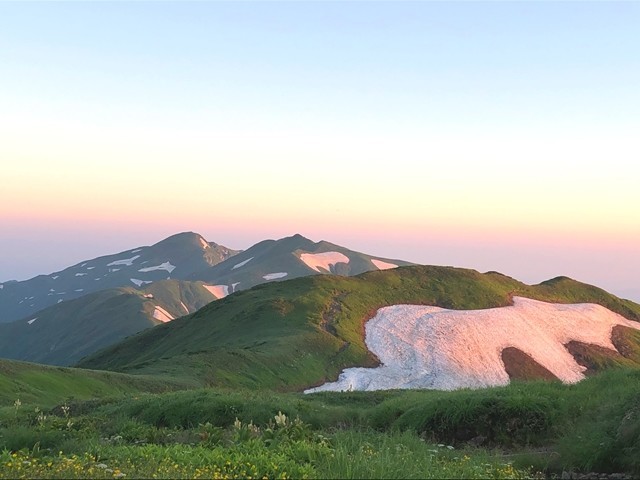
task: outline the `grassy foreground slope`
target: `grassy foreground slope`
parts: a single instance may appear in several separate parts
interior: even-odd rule
[[[17,399],[24,404],[36,404],[41,406],[54,405],[70,398],[81,399],[89,399],[119,396],[123,394],[134,394],[144,392],[162,392],[190,387],[188,382],[182,382],[171,379],[153,378],[145,376],[134,376],[112,372],[83,370],[71,368],[48,366],[9,360],[0,360],[0,407],[13,405]]]
[[[312,395],[245,390],[206,389],[132,396],[96,401],[73,400],[44,411],[44,418],[32,408],[0,410],[0,478],[119,478],[236,478],[292,478],[546,478],[564,472],[625,472],[632,477],[616,476],[607,478],[637,478],[640,470],[640,371],[610,370],[572,386],[551,382],[514,383],[509,386],[449,392],[438,391],[326,392]]]
[[[640,305],[615,297],[600,289],[566,278],[558,278],[533,287],[495,272],[483,274],[473,270],[431,266],[416,266],[367,273],[354,277],[316,276],[262,285],[210,304],[193,314],[141,333],[85,359],[79,366],[133,373],[158,374],[197,379],[206,385],[297,390],[336,379],[342,369],[355,366],[375,366],[377,361],[364,344],[363,325],[380,307],[401,303],[426,304],[455,309],[476,309],[510,305],[512,294],[554,302],[596,302],[632,320],[640,320]],[[630,348],[633,352],[639,346],[630,340]],[[588,351],[587,358],[596,355]]]

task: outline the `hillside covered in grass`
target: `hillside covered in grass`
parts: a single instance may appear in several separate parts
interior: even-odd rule
[[[483,309],[510,305],[515,295],[544,301],[562,303],[597,303],[633,321],[640,321],[640,306],[609,294],[601,289],[562,277],[532,287],[495,272],[483,274],[471,270],[448,267],[416,266],[367,273],[354,277],[316,276],[263,285],[235,294],[206,306],[194,314],[154,328],[98,353],[80,363],[80,367],[198,379],[203,385],[299,390],[336,379],[341,370],[348,367],[374,367],[379,362],[365,346],[363,326],[380,307],[398,304],[420,304],[460,310]],[[626,346],[626,354],[610,358],[587,345],[579,345],[583,362],[596,370],[610,364],[636,364],[640,338],[633,332],[623,331],[620,342]],[[535,368],[526,359],[516,363],[514,376],[523,375]]]
[[[83,370],[74,368],[56,367],[9,360],[0,360],[0,408],[14,405],[17,400],[21,403],[28,404],[36,404],[42,406],[54,405],[70,398],[79,399],[91,399],[121,396],[125,394],[137,394],[145,392],[162,392],[187,388],[193,385],[186,381],[156,377],[140,376],[134,376],[112,372]]]

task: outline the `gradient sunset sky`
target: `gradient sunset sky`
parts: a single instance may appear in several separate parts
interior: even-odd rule
[[[257,241],[300,233],[316,241],[323,239],[371,254],[423,263],[496,270],[531,284],[564,274],[640,302],[640,2],[260,2],[1,2],[0,11],[0,282],[53,272],[84,259],[150,244],[179,231],[196,231],[212,241],[234,248],[247,248]]]

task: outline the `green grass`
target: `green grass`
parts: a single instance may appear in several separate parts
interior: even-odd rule
[[[0,476],[16,476],[16,471],[6,465],[17,451],[28,463],[37,458],[55,470],[30,471],[31,476],[54,476],[80,478],[99,476],[95,464],[103,463],[130,476],[150,477],[155,473],[168,478],[214,475],[213,470],[204,471],[204,466],[217,467],[219,476],[238,474],[243,470],[273,478],[285,469],[290,475],[329,478],[472,478],[507,478],[530,476],[539,471],[557,475],[564,470],[580,472],[623,472],[638,476],[640,467],[640,371],[622,369],[603,372],[574,385],[539,382],[517,383],[504,387],[449,392],[435,391],[400,391],[303,394],[209,389],[124,396],[100,400],[75,400],[37,411],[34,405],[7,406],[0,411],[0,453]],[[274,420],[282,411],[289,419],[284,427]],[[69,470],[69,465],[77,465],[78,472]]]
[[[595,287],[561,277],[534,287],[497,273],[481,274],[475,271],[448,267],[416,266],[364,273],[354,278],[322,275],[261,285],[207,305],[194,314],[154,328],[101,351],[80,363],[82,367],[128,372],[192,378],[207,386],[258,388],[294,391],[335,380],[342,369],[357,366],[374,367],[378,360],[366,349],[362,326],[381,306],[402,303],[427,304],[456,309],[476,309],[510,305],[512,294],[556,302],[597,302],[633,320],[640,320],[640,305],[617,298]],[[634,348],[640,351],[637,341]]]
[[[18,399],[24,404],[37,404],[43,406],[53,405],[71,397],[79,399],[85,399],[113,397],[144,392],[161,392],[194,386],[188,382],[156,377],[134,376],[112,372],[94,371],[41,365],[0,359],[0,407],[12,405]]]

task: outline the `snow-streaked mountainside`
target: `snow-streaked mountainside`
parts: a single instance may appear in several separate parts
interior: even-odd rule
[[[578,342],[597,346],[618,352],[611,339],[614,326],[624,326],[640,331],[640,325],[597,304],[553,304],[515,296],[512,306],[480,310],[453,310],[421,305],[397,305],[381,308],[365,327],[365,342],[370,351],[378,357],[382,365],[376,368],[350,368],[341,373],[338,380],[305,392],[425,388],[445,390],[505,385],[510,381],[502,354],[506,348],[515,348],[523,352],[563,382],[574,383],[583,379],[586,368],[578,363],[566,346],[570,342]]]
[[[124,287],[99,291],[49,307],[21,320],[0,325],[0,357],[56,365],[72,365],[91,353],[120,341],[140,331],[196,311],[216,298],[203,283],[178,280],[160,280],[141,290],[131,287]]]
[[[171,236],[151,246],[138,247],[122,252],[84,261],[60,271],[19,282],[5,282],[0,290],[0,324],[20,319],[53,305],[80,297],[89,293],[112,288],[132,286],[140,287],[162,279],[185,279],[195,272],[208,268],[238,253],[238,251],[207,241],[198,233],[186,232]]]
[[[382,270],[413,264],[400,260],[391,260],[354,251],[325,241],[315,242],[300,235],[294,235],[277,240],[266,240],[255,245],[228,260],[193,274],[189,278],[193,280],[201,280],[217,286],[218,292],[226,292],[224,296],[229,293],[248,289],[263,282],[319,274],[334,274],[351,276],[374,270]]]

